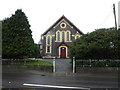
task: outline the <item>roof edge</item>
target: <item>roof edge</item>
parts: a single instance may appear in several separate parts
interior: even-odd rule
[[[45,31],[42,35],[45,35],[49,30],[50,32],[51,28],[53,28],[58,22],[64,18],[67,22],[71,24],[74,28],[78,30],[78,32],[82,34],[83,36],[84,33],[75,26],[70,20],[65,17],[65,15],[62,15],[58,20]]]

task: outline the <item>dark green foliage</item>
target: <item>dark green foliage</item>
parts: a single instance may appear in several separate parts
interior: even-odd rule
[[[35,52],[34,55],[35,58],[41,58],[41,56],[38,44],[34,44],[35,47],[34,52]]]
[[[24,12],[23,13],[21,9],[20,9],[16,11],[14,15],[13,14],[10,18],[6,18],[6,19],[2,21],[3,28],[2,26],[2,57],[5,58],[22,58],[33,57],[34,51],[35,51],[34,48],[35,50],[34,42],[32,38],[32,31],[31,31],[29,23],[27,18]]]
[[[98,59],[96,60],[103,59],[120,59],[120,31],[118,30],[116,30],[113,28],[106,29],[104,28],[102,29],[97,29],[96,31],[83,35],[79,40],[78,38],[75,42],[74,41],[72,46],[71,49],[71,57],[73,57],[73,56],[77,58],[78,59],[93,59],[91,60]]]

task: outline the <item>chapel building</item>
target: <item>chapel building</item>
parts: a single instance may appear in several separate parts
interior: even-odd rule
[[[72,42],[83,35],[83,31],[82,33],[71,21],[69,21],[64,15],[56,21],[50,28],[41,35],[41,38],[39,42],[40,47],[40,51],[42,58],[54,58],[52,57],[61,58],[69,58],[70,52],[69,53]]]

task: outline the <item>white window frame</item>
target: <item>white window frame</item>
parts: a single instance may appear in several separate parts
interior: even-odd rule
[[[52,49],[52,36],[50,35],[46,35],[46,53],[51,53]],[[48,37],[50,37],[50,43],[48,45]],[[48,46],[50,46],[50,52],[48,52]]]

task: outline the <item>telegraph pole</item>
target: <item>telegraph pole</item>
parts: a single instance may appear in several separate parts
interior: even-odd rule
[[[115,28],[117,31],[117,25],[116,16],[115,5],[114,3],[113,6],[113,10],[115,22]]]

